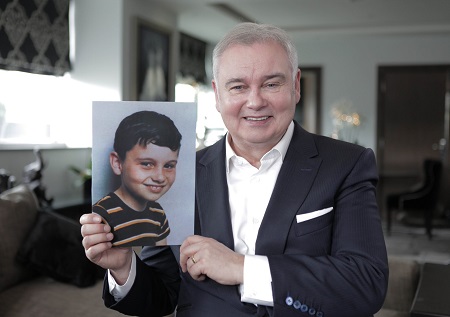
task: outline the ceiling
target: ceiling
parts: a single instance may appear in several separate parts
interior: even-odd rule
[[[309,37],[331,36],[337,34],[406,34],[429,33],[450,33],[450,0],[225,0],[149,0],[179,14],[179,27],[181,31],[211,43],[215,43],[235,24],[242,21],[250,21],[273,24],[283,28],[289,32],[294,41]]]

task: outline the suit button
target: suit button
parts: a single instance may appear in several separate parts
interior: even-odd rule
[[[297,299],[293,304],[294,308],[296,309],[300,309],[301,305],[301,301],[300,303]]]
[[[308,312],[310,315],[315,315],[316,312],[314,308],[310,308]]]
[[[316,313],[316,316],[319,317],[323,317],[323,312],[319,311]]]
[[[285,301],[288,306],[291,306],[293,303],[293,298],[289,296],[287,296]]]
[[[304,305],[301,305],[300,310],[303,312],[307,312],[308,310],[308,306],[306,304],[302,304]]]

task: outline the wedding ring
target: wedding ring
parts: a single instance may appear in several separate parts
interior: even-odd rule
[[[198,263],[197,262],[194,257],[193,255],[191,258],[191,259],[194,264]]]

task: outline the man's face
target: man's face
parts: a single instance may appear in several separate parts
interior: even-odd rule
[[[213,83],[216,99],[216,108],[221,114],[223,120],[231,136],[233,145],[242,148],[257,147],[268,150],[278,143],[284,134],[288,126],[294,117],[295,107],[300,98],[300,71],[298,71],[294,80],[287,54],[281,46],[273,41],[268,43],[256,43],[249,46],[235,45],[228,48],[219,59],[217,78]]]
[[[176,168],[178,157],[178,151],[173,151],[167,147],[162,147],[151,143],[146,146],[135,145],[131,150],[126,153],[126,157],[124,161],[116,160],[117,168],[112,167],[116,174],[121,176],[122,184],[119,190],[119,196],[131,207],[136,210],[142,210],[147,201],[156,201],[170,189],[176,178]]]

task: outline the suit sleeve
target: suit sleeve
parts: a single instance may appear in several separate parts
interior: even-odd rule
[[[105,276],[103,292],[103,298],[106,306],[127,315],[140,316],[162,316],[170,314],[175,310],[177,304],[180,281],[179,267],[170,247],[143,247],[140,257],[136,258],[136,276],[134,284],[128,294],[121,300],[116,302],[113,297],[109,292],[108,283]]]
[[[303,316],[302,312],[307,314],[319,316],[348,317],[371,316],[380,309],[383,303],[387,287],[388,271],[386,250],[376,198],[376,187],[378,176],[374,155],[371,150],[365,149],[353,164],[346,175],[333,178],[332,172],[335,168],[323,168],[327,173],[317,176],[314,186],[304,204],[314,205],[315,201],[319,201],[329,193],[333,204],[333,217],[329,224],[314,231],[303,234],[297,233],[292,239],[298,246],[299,250],[306,249],[311,252],[289,252],[279,255],[268,255],[271,270],[274,301],[274,316]],[[325,239],[330,241],[325,244],[319,245]]]

